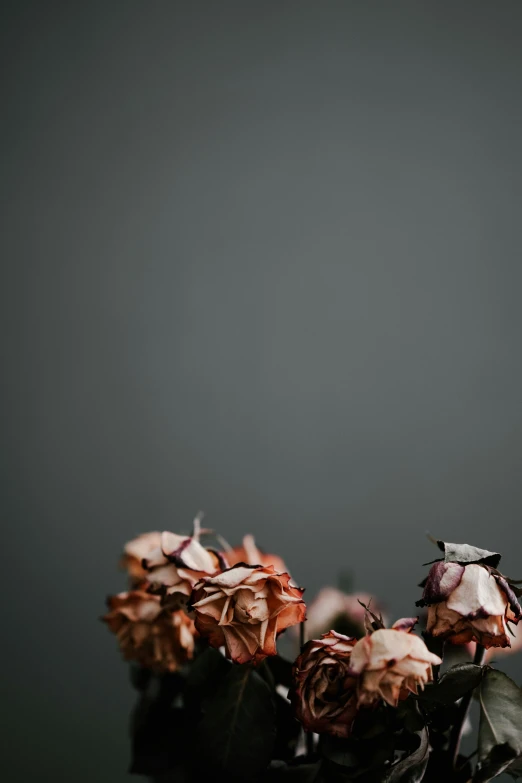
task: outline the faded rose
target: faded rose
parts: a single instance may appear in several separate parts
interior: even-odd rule
[[[202,577],[218,573],[227,565],[221,556],[212,550],[204,548],[199,541],[197,534],[190,536],[183,536],[164,531],[161,535],[160,546],[146,557],[143,561],[143,567],[147,570],[146,578],[152,591],[161,593],[169,606],[179,608],[185,605],[194,586]]]
[[[380,607],[374,603],[372,597],[366,593],[347,594],[333,587],[323,587],[308,607],[307,612],[307,623],[306,627],[308,636],[315,639],[330,629],[334,629],[346,635],[360,637],[365,634],[365,623],[366,609],[361,603],[371,607],[375,613],[381,614]]]
[[[495,647],[507,647],[511,646],[508,622],[517,624],[521,617],[520,605],[511,587],[503,576],[487,565],[478,563],[464,565],[457,562],[447,562],[441,561],[434,564],[430,570],[426,583],[422,600],[419,604],[428,605],[427,631],[433,635],[446,639],[450,638],[454,644],[464,644],[475,640],[486,648]]]
[[[160,598],[142,590],[135,590],[114,595],[107,600],[109,612],[102,618],[119,640],[120,648],[125,659],[136,661],[145,667],[158,672],[175,671],[193,657],[195,628],[191,619],[182,611],[172,612],[162,607]]]
[[[161,533],[156,531],[145,533],[131,540],[125,545],[121,562],[121,567],[127,570],[127,571],[132,582],[141,582],[146,578],[147,573],[142,564],[143,560],[147,558],[152,552],[161,546]]]
[[[296,715],[306,731],[328,734],[339,737],[349,737],[358,708],[356,690],[357,680],[350,672],[351,654],[357,640],[332,631],[321,636],[321,639],[309,641],[296,661],[293,668],[293,685],[290,696]]]
[[[381,629],[359,640],[352,651],[350,673],[358,678],[357,690],[359,706],[369,706],[382,699],[392,706],[397,706],[398,700],[407,697],[410,692],[416,693],[432,680],[432,665],[440,665],[441,659],[428,650],[423,640],[410,632],[414,624],[413,620],[399,620],[391,629]]]
[[[273,567],[236,565],[215,576],[203,578],[196,584],[190,600],[191,608],[196,612],[195,625],[200,634],[208,639],[211,646],[218,648],[224,645],[227,657],[238,663],[259,662],[268,656],[276,655],[276,636],[288,627],[304,620],[306,608],[302,598],[303,590],[291,584],[289,574],[277,573]]]
[[[249,534],[244,536],[242,546],[233,548],[225,553],[225,557],[230,567],[240,563],[245,563],[249,565],[260,565],[265,566],[272,565],[277,572],[288,572],[284,562],[278,555],[266,554],[259,550],[252,535]]]

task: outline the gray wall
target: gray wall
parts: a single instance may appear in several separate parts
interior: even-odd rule
[[[424,562],[435,556],[424,532],[505,552],[505,571],[522,577],[520,519],[522,508],[521,240],[522,6],[518,1],[404,2],[186,1],[14,2],[2,3],[4,76],[2,185],[5,226],[2,237],[3,516],[8,542],[5,653],[7,781],[124,781],[128,751],[125,722],[133,697],[113,639],[98,621],[106,594],[124,585],[115,567],[122,542],[140,531],[158,528],[186,529],[198,509],[206,510],[208,522],[235,543],[246,529],[266,548],[281,552],[310,595],[349,568],[358,586],[386,599],[393,617],[412,613]],[[520,676],[522,665],[511,660],[508,670]]]

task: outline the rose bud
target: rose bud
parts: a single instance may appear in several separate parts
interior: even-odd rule
[[[196,613],[195,622],[198,632],[208,639],[211,646],[218,648],[224,646],[227,657],[238,663],[259,662],[268,656],[276,655],[276,636],[285,629],[304,620],[306,608],[302,598],[303,590],[291,584],[289,573],[277,573],[273,567],[237,565],[225,570],[217,576],[203,578],[196,584],[190,600],[191,607]]]
[[[297,717],[306,731],[346,738],[350,735],[353,722],[358,709],[356,690],[357,680],[350,672],[350,662],[351,654],[357,640],[333,631],[322,635],[320,639],[307,642],[292,668],[293,686],[290,692],[290,697]]]
[[[333,587],[323,587],[308,607],[307,612],[307,623],[306,627],[308,636],[315,639],[330,628],[349,636],[361,637],[365,635],[365,620],[366,612],[365,605],[371,606],[375,613],[381,614],[379,606],[374,603],[371,596],[363,593],[347,594]]]
[[[242,563],[249,565],[258,565],[267,566],[272,565],[277,572],[289,572],[282,558],[277,555],[262,553],[258,548],[252,535],[249,534],[244,536],[242,546],[233,548],[225,552],[225,557],[229,565],[232,566]]]
[[[120,562],[121,567],[127,571],[132,582],[137,583],[143,581],[148,574],[142,565],[142,561],[148,557],[150,553],[157,549],[161,546],[161,532],[149,532],[141,535],[133,539],[126,544],[124,548],[123,555]]]
[[[180,608],[185,606],[194,586],[202,577],[218,573],[224,567],[228,565],[220,554],[202,546],[198,539],[198,535],[188,536],[183,536],[164,531],[161,535],[160,546],[146,557],[142,563],[147,572],[146,577],[152,592],[157,592],[163,595],[165,604],[173,608]]]
[[[158,672],[173,672],[180,668],[185,662],[193,657],[195,628],[191,619],[182,611],[172,612],[161,606],[160,598],[142,590],[135,590],[110,597],[107,601],[109,612],[102,618],[119,640],[120,648],[125,659],[136,661],[145,667]]]
[[[398,700],[407,697],[410,692],[416,693],[432,680],[432,665],[441,665],[441,659],[429,651],[421,638],[411,633],[415,621],[410,618],[396,622],[391,629],[381,629],[359,640],[352,651],[350,666],[350,675],[359,677],[357,688],[359,706],[371,706],[382,699],[392,706],[397,706]]]
[[[434,564],[430,570],[425,586],[421,605],[428,605],[427,631],[434,636],[449,639],[456,644],[465,644],[474,640],[486,648],[511,646],[508,622],[517,624],[521,617],[521,610],[514,591],[505,578],[494,569],[483,563],[473,563],[465,565],[452,561],[439,561]]]

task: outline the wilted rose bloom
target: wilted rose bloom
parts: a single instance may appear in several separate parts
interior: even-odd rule
[[[143,559],[143,567],[147,570],[146,578],[152,591],[161,592],[165,597],[166,603],[177,608],[184,606],[194,586],[202,577],[218,573],[227,564],[220,555],[212,550],[203,547],[196,536],[183,536],[164,531],[161,535],[160,546]]]
[[[249,565],[258,565],[267,566],[272,565],[277,572],[288,572],[284,562],[278,555],[266,554],[259,550],[252,535],[249,534],[244,536],[242,546],[234,548],[223,553],[230,567],[240,563],[245,563]]]
[[[160,598],[142,590],[135,590],[114,595],[107,600],[109,612],[102,618],[117,637],[125,659],[136,661],[145,667],[160,672],[173,672],[193,657],[195,628],[191,619],[182,611],[172,612],[162,607]]]
[[[410,692],[417,694],[419,688],[423,689],[425,684],[432,680],[432,665],[440,665],[441,659],[429,651],[421,638],[409,632],[413,628],[414,620],[407,619],[398,621],[391,629],[381,629],[359,640],[352,651],[350,667],[350,674],[359,677],[357,686],[358,706],[369,706],[382,699],[392,706],[397,706],[398,700],[407,697]]]
[[[302,598],[303,590],[293,585],[288,573],[277,573],[272,566],[250,566],[238,565],[225,570],[217,576],[201,579],[195,587],[190,600],[191,607],[196,613],[195,625],[200,634],[208,639],[211,646],[218,648],[224,645],[227,656],[237,663],[259,662],[268,656],[276,654],[276,636],[288,627],[304,620],[306,608]]]
[[[148,557],[150,553],[161,546],[161,532],[147,532],[131,540],[125,545],[121,562],[121,566],[127,570],[132,581],[137,582],[141,582],[147,577],[147,571],[143,568],[142,561]]]
[[[315,639],[330,629],[334,629],[346,635],[359,637],[365,635],[365,622],[366,608],[359,603],[370,607],[376,614],[381,614],[380,607],[375,604],[371,596],[365,593],[347,594],[333,587],[323,587],[307,609],[307,621],[306,628],[308,637]]]
[[[486,648],[495,647],[509,647],[511,643],[507,622],[518,623],[521,616],[521,610],[514,592],[504,577],[486,565],[478,564],[462,565],[458,563],[441,561],[434,564],[430,570],[423,594],[422,603],[429,606],[427,625],[427,631],[433,635],[446,639],[451,638],[452,643],[461,644],[476,641]]]
[[[349,737],[358,708],[356,690],[357,680],[350,672],[350,664],[351,654],[357,640],[332,631],[323,635],[320,639],[307,642],[293,667],[293,685],[290,696],[296,715],[306,731],[329,734],[339,737]]]

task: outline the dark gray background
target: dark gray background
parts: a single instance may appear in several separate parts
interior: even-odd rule
[[[3,644],[9,666],[5,669],[3,738],[8,742],[2,780],[127,781],[127,714],[134,698],[112,637],[98,621],[106,593],[124,588],[116,564],[122,543],[144,529],[187,529],[198,508],[232,543],[251,530],[265,548],[281,553],[310,596],[343,569],[352,569],[357,586],[385,599],[393,617],[412,613],[423,562],[436,556],[424,532],[505,552],[504,571],[522,577],[520,518],[522,509],[521,239],[522,11],[521,2],[288,2],[38,1],[2,3],[4,76],[2,170],[3,516],[8,545]],[[518,677],[522,668],[512,658],[507,669]]]

